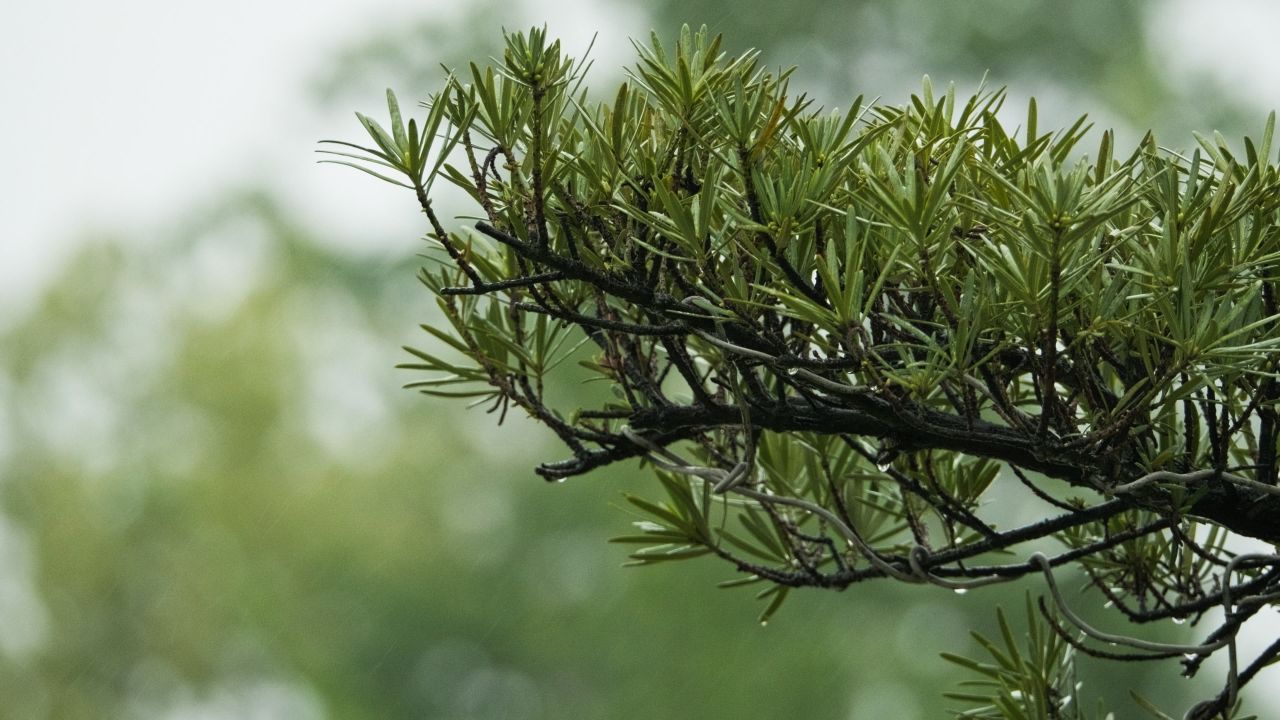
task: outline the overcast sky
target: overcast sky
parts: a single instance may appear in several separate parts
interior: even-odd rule
[[[295,0],[226,0],[216,4],[145,0],[48,0],[40,3],[11,3],[0,17],[0,84],[5,112],[0,113],[0,136],[9,138],[0,167],[0,324],[16,315],[76,242],[97,233],[126,233],[129,242],[154,242],[187,209],[232,184],[255,183],[276,187],[332,236],[353,238],[352,251],[370,234],[370,223],[391,223],[377,231],[403,227],[407,251],[416,252],[413,205],[358,173],[314,164],[317,139],[353,136],[360,131],[350,111],[322,117],[309,93],[315,77],[338,51],[372,35],[431,16],[447,22],[456,0],[333,0],[318,3]],[[612,42],[599,44],[593,55],[603,62],[622,62],[607,56],[608,48],[629,49],[624,35],[645,24],[643,14],[610,1],[559,1],[551,18],[533,2],[511,2],[508,28],[548,22],[569,48],[585,48],[594,31]],[[376,113],[383,87],[369,88],[363,111]]]

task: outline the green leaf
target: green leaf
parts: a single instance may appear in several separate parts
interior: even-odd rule
[[[1132,699],[1144,710],[1152,717],[1158,720],[1174,720],[1173,716],[1169,716],[1148,700],[1134,690],[1130,690],[1129,693]]]
[[[407,161],[407,157],[410,152],[410,144],[407,136],[397,100],[392,90],[388,87],[386,94],[395,146],[399,151],[399,156]]]

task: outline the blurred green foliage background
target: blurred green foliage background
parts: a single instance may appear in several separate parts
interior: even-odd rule
[[[945,716],[941,693],[958,679],[936,652],[969,652],[968,628],[990,629],[996,601],[1018,609],[1024,588],[959,597],[923,588],[868,586],[842,593],[798,593],[766,628],[754,621],[761,606],[743,592],[714,589],[732,574],[714,561],[643,570],[621,568],[626,549],[604,541],[628,529],[619,494],[652,489],[643,471],[615,467],[563,485],[544,485],[530,470],[537,461],[562,455],[547,432],[516,416],[499,429],[494,416],[399,390],[410,378],[393,368],[434,306],[414,280],[415,257],[377,260],[342,252],[338,238],[316,236],[271,186],[211,187],[194,207],[155,209],[168,240],[141,246],[122,228],[95,229],[29,311],[0,331],[0,718],[422,718],[530,720],[540,718],[916,718]],[[1015,98],[1039,95],[1043,125],[1088,111],[1133,140],[1148,127],[1181,140],[1191,128],[1244,132],[1248,116],[1208,81],[1165,77],[1154,49],[1148,3],[867,2],[663,0],[624,8],[628,35],[673,34],[683,21],[724,33],[732,53],[756,45],[774,65],[800,64],[796,82],[833,106],[858,92],[901,103],[926,72],[971,91],[985,72]],[[330,137],[354,134],[351,98],[392,84],[407,98],[434,90],[446,65],[489,56],[500,47],[501,6],[480,2],[442,23],[424,9],[422,21],[351,39],[347,51],[316,60],[315,110],[332,118]],[[1123,690],[1133,685],[1175,710],[1207,687],[1178,682],[1173,666],[1085,668],[1083,697],[1104,696],[1121,718],[1136,715]],[[299,156],[297,173],[337,172]],[[617,68],[599,67],[599,82],[619,78]]]

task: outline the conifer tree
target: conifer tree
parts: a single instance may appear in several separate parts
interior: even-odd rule
[[[361,114],[367,144],[328,141],[332,159],[413,191],[425,218],[431,249],[419,278],[437,298],[440,321],[422,326],[433,343],[405,367],[425,374],[409,386],[434,396],[467,398],[503,415],[517,408],[553,431],[569,456],[537,467],[540,476],[556,482],[628,461],[652,466],[660,498],[627,497],[646,518],[625,538],[638,565],[710,555],[724,560],[767,601],[762,622],[797,588],[841,589],[877,579],[963,591],[1031,576],[1027,637],[1019,641],[1001,613],[1001,641],[982,640],[990,661],[947,655],[979,678],[955,697],[965,718],[1093,718],[1076,698],[1074,653],[1120,662],[1170,661],[1190,677],[1217,653],[1229,658],[1221,692],[1186,711],[1185,718],[1239,717],[1241,690],[1280,655],[1279,638],[1254,658],[1236,653],[1242,627],[1280,597],[1280,554],[1238,551],[1240,538],[1280,543],[1277,291],[1280,185],[1272,144],[1274,117],[1238,150],[1216,133],[1187,155],[1164,148],[1149,134],[1132,149],[1117,148],[1110,130],[1083,145],[1092,128],[1083,116],[1065,130],[1040,127],[1033,99],[1017,129],[1009,128],[1003,91],[983,88],[968,99],[925,86],[903,106],[861,102],[830,112],[788,89],[792,70],[770,72],[753,52],[727,55],[718,37],[684,28],[674,46],[640,42],[630,77],[602,102],[584,86],[587,63],[567,57],[542,29],[508,35],[501,63],[458,71],[424,103],[425,120],[406,119],[388,90],[389,129]],[[1083,600],[1063,579],[1074,572],[1131,627],[1125,634],[1094,628],[1074,610]],[[1211,618],[1192,645],[1144,640],[1144,624]],[[442,181],[465,192],[472,216],[447,227],[432,202]],[[564,389],[570,381],[596,380],[598,404],[573,408]],[[1022,493],[1042,509],[1027,517]]]

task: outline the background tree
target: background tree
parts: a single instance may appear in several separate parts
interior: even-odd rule
[[[1186,717],[1234,716],[1241,688],[1280,653],[1280,641],[1243,664],[1235,641],[1245,623],[1273,599],[1280,556],[1227,550],[1230,533],[1274,543],[1280,491],[1276,485],[1274,227],[1277,181],[1270,159],[1273,122],[1236,157],[1220,135],[1188,157],[1160,150],[1149,134],[1131,154],[1118,155],[1109,130],[1091,159],[1075,150],[1089,128],[1083,117],[1062,131],[1041,133],[1033,100],[1021,131],[1008,131],[1000,118],[1004,92],[982,90],[967,101],[926,88],[905,107],[861,105],[826,115],[788,89],[791,72],[767,73],[753,53],[727,57],[715,38],[686,29],[670,52],[654,36],[627,82],[605,104],[589,101],[582,68],[539,30],[510,36],[499,68],[474,66],[430,99],[425,122],[405,121],[389,91],[390,131],[361,114],[373,146],[337,142],[337,160],[414,191],[441,252],[419,278],[436,293],[449,332],[424,324],[434,339],[470,362],[418,349],[412,368],[436,373],[412,385],[429,394],[475,398],[504,417],[512,404],[552,429],[573,456],[538,468],[555,481],[638,456],[657,467],[665,499],[628,498],[647,517],[622,541],[644,545],[633,556],[641,565],[714,554],[744,573],[734,584],[766,584],[764,623],[795,587],[842,588],[879,577],[961,591],[1041,574],[1050,593],[1024,655],[1001,617],[1004,648],[982,641],[998,664],[951,658],[984,676],[985,693],[954,695],[981,717],[1079,716],[1071,648],[1120,661],[1181,659],[1188,676],[1219,650],[1230,657],[1224,688]],[[1055,575],[1071,563],[1131,622],[1196,619],[1220,606],[1222,619],[1199,644],[1167,644],[1099,631],[1074,612]],[[572,359],[610,391],[587,409],[568,411],[553,399],[546,380]],[[983,498],[1002,468],[1052,509],[1033,518],[994,517]],[[483,217],[472,232],[448,232],[431,206],[433,183],[443,177],[469,194]]]

